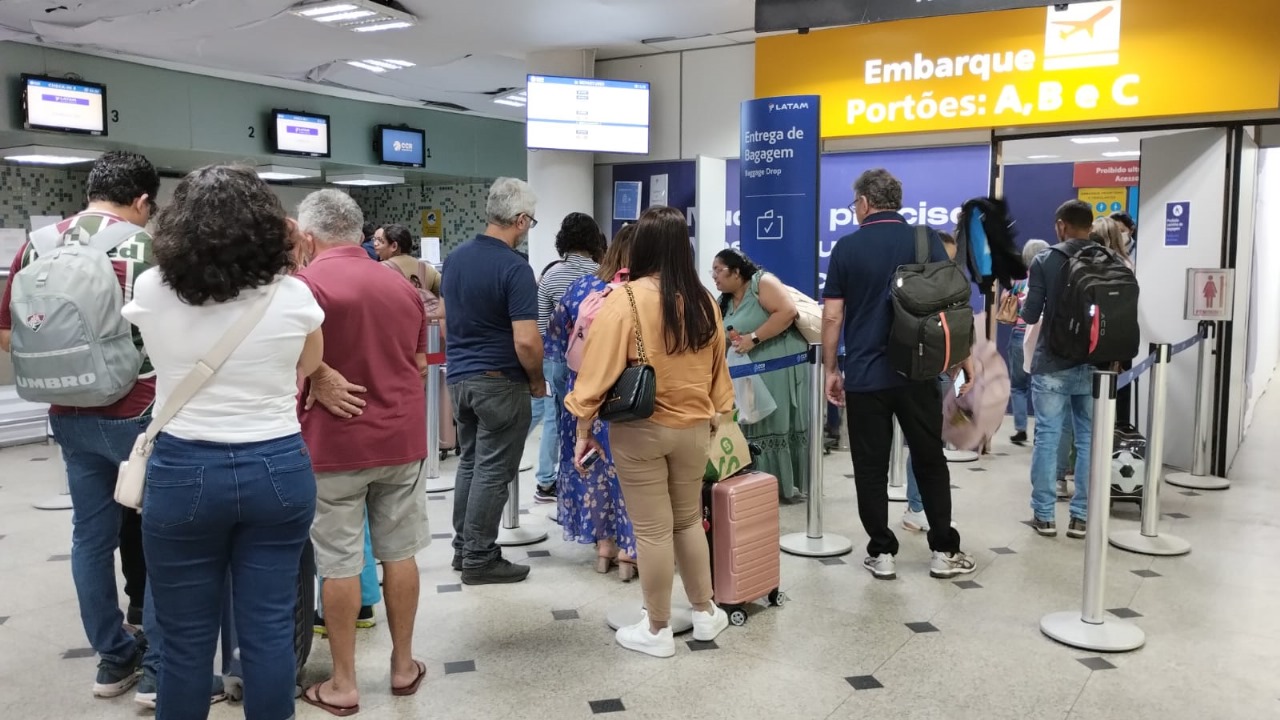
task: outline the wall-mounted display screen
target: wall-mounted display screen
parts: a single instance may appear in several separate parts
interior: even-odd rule
[[[273,110],[273,153],[311,157],[330,157],[330,120],[328,116],[293,112],[280,110]]]
[[[425,131],[412,128],[381,125],[375,129],[375,151],[378,155],[380,164],[404,167],[423,167],[425,163]]]
[[[23,88],[24,128],[98,135],[106,135],[106,89],[104,85],[76,80],[68,80],[24,74],[22,78]]]
[[[527,86],[527,147],[531,149],[567,150],[632,154],[645,154],[649,153],[650,83],[536,75],[529,75]]]

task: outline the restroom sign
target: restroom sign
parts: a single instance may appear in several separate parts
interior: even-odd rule
[[[1234,283],[1234,269],[1188,269],[1185,308],[1185,319],[1192,320],[1231,321],[1233,317]]]

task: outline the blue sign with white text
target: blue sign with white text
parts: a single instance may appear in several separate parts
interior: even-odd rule
[[[1165,247],[1185,247],[1189,245],[1189,227],[1191,202],[1174,202],[1166,205]]]
[[[741,167],[740,172],[741,250],[788,284],[813,297],[818,295],[818,212],[820,137],[818,96],[791,96],[745,101],[741,109]]]

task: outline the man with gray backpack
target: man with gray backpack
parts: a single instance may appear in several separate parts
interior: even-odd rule
[[[50,404],[50,425],[64,457],[73,509],[71,564],[84,630],[100,661],[92,692],[99,697],[120,696],[138,682],[143,664],[155,670],[159,646],[149,602],[145,604],[143,625],[149,639],[125,631],[116,583],[114,557],[121,528],[122,510],[113,497],[119,466],[149,422],[155,391],[154,374],[138,333],[121,315],[122,306],[132,297],[134,280],[152,265],[152,238],[143,228],[154,212],[160,176],[145,156],[113,150],[96,161],[87,180],[87,208],[79,214],[32,233],[10,266],[10,278],[0,303],[0,348],[11,353],[19,396],[29,401]]]

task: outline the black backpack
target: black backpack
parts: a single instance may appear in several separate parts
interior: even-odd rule
[[[895,371],[912,381],[934,380],[938,375],[958,365],[969,357],[974,338],[974,316],[970,303],[970,285],[959,266],[951,261],[929,263],[928,229],[920,225],[916,230],[916,263],[900,266],[894,274],[890,289],[893,319],[888,346],[888,358]]]
[[[1067,258],[1062,273],[1061,295],[1055,301],[1053,316],[1049,326],[1049,349],[1056,356],[1081,364],[1101,365],[1132,360],[1138,354],[1140,339],[1138,316],[1139,289],[1134,272],[1102,245],[1092,242],[1077,242],[1062,243],[1051,250]]]

